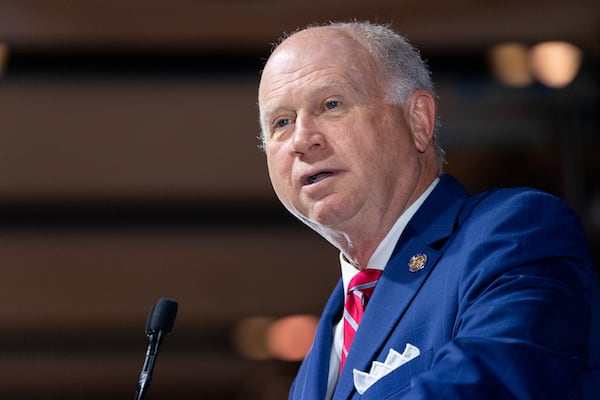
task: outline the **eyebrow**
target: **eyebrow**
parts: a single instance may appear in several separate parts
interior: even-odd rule
[[[270,124],[270,120],[272,119],[274,115],[280,114],[283,110],[287,111],[291,110],[289,108],[277,105],[278,106],[272,107],[263,107],[262,111],[260,113],[259,117],[261,124]]]

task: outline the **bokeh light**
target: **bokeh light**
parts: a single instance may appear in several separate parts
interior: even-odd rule
[[[538,44],[531,49],[531,67],[536,78],[541,82],[547,86],[555,88],[562,88],[569,84],[575,77],[578,73],[582,57],[582,53],[580,49],[573,45],[567,42],[553,41],[555,42],[545,42]]]
[[[512,42],[510,43],[505,43],[494,46],[489,52],[489,59],[493,74],[503,84],[514,87],[524,87],[529,85],[533,82],[533,77],[529,62],[529,49],[524,43]]]
[[[311,315],[296,315],[279,319],[271,324],[267,332],[266,343],[270,354],[274,357],[282,360],[291,361],[298,361],[303,359],[312,345],[315,332],[318,322],[318,317]]]

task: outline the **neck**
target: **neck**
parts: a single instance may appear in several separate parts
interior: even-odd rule
[[[431,184],[435,178],[435,175],[431,180],[424,182],[418,188],[408,202],[401,207],[384,215],[379,219],[379,223],[371,226],[367,226],[368,224],[346,226],[336,229],[328,227],[309,225],[333,245],[338,248],[347,260],[358,269],[362,270],[366,268],[373,255],[379,246],[394,226],[403,213],[424,193]]]
[[[373,233],[371,234],[363,232],[356,236],[356,240],[352,240],[352,238],[344,236],[335,240],[330,240],[342,253],[350,263],[360,270],[366,269],[371,258],[380,244],[391,228],[391,226],[383,232],[383,228],[380,233]]]
[[[328,239],[332,244],[340,250],[348,262],[358,269],[362,270],[366,269],[373,254],[381,242],[381,240],[377,241],[373,240],[372,242],[366,243],[354,244],[353,242],[345,240],[334,240]]]

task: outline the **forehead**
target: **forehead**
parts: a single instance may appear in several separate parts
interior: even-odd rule
[[[306,84],[318,82],[320,86],[326,87],[337,84],[353,86],[357,89],[375,85],[381,68],[380,63],[375,60],[364,45],[339,28],[323,27],[299,32],[284,41],[275,51],[269,59],[262,74],[259,91],[259,104],[291,88],[301,88]]]

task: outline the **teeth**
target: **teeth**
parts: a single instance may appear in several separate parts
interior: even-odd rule
[[[322,172],[311,176],[308,178],[308,182],[309,184],[313,184],[321,180],[330,175],[330,172]]]

